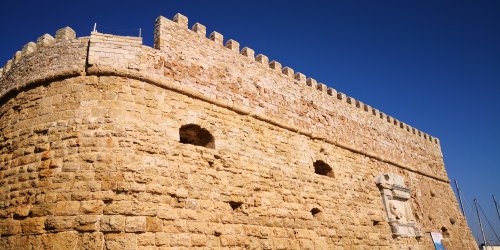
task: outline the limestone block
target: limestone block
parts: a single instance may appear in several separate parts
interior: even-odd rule
[[[17,217],[27,217],[29,214],[32,207],[32,205],[27,205],[23,206],[20,206],[15,208],[14,211],[14,216]]]
[[[80,202],[78,201],[61,201],[56,203],[56,206],[54,211],[54,215],[75,215],[78,213],[80,206]]]
[[[360,108],[362,106],[362,102],[360,102],[360,101],[353,98],[352,97],[352,101],[354,105],[356,108]]]
[[[155,238],[156,246],[161,247],[166,247],[170,246],[170,234],[168,233],[158,232],[156,233],[155,234]]]
[[[105,245],[105,249],[113,250],[130,249],[136,249],[137,245],[137,238],[136,234],[132,233],[129,233],[125,234],[108,234],[104,235]]]
[[[241,245],[241,238],[236,236],[230,235],[221,235],[221,245],[224,247],[234,247],[240,245]]]
[[[269,65],[269,61],[268,57],[262,54],[258,54],[255,58],[256,61],[260,63],[265,65]]]
[[[21,223],[19,220],[8,219],[1,221],[3,222],[1,226],[1,235],[16,235],[22,232]]]
[[[149,215],[146,219],[146,230],[149,232],[162,232],[163,230],[163,221],[160,219],[156,217],[149,217]]]
[[[126,221],[125,230],[127,232],[133,232],[135,233],[140,232],[145,232],[146,230],[146,224],[147,226],[146,217],[144,216],[128,216],[130,217],[126,217]]]
[[[36,50],[37,46],[37,44],[33,42],[30,42],[24,46],[22,50],[22,54],[24,55],[28,55],[32,53]]]
[[[170,243],[169,241],[170,246],[175,247],[190,247],[191,245],[191,239],[190,234],[186,233],[181,233],[177,234],[172,234],[170,237]]]
[[[304,83],[306,82],[306,76],[303,74],[299,72],[297,72],[296,74],[295,72],[294,79],[299,82]]]
[[[44,217],[35,217],[31,218],[27,218],[21,221],[21,224],[22,232],[26,234],[39,234],[44,232],[46,218]]]
[[[52,168],[62,168],[63,164],[63,159],[61,158],[55,158],[57,159],[52,159],[51,158],[49,167]]]
[[[270,62],[269,65],[270,68],[275,70],[276,71],[282,72],[281,71],[281,64],[278,62],[273,60],[273,61]]]
[[[156,249],[155,244],[155,234],[153,233],[142,233],[137,235],[137,245],[145,248],[140,248],[142,249],[148,249],[149,246],[149,249]]]
[[[331,88],[327,88],[327,94],[331,96],[335,96],[336,98],[337,94],[337,91],[335,89]]]
[[[246,47],[244,47],[241,52],[242,55],[246,57],[251,58],[253,61],[254,57],[254,53],[255,53],[253,49]]]
[[[105,206],[104,202],[100,200],[86,200],[88,201],[83,201],[81,202],[80,211],[81,213],[90,214],[101,214],[103,213],[103,209]]]
[[[301,239],[299,240],[300,248],[303,249],[314,249],[314,242],[311,240],[305,239]]]
[[[76,38],[76,33],[72,28],[68,27],[64,27],[56,31],[55,39],[58,40],[71,40]]]
[[[239,52],[239,50],[240,44],[236,41],[232,39],[229,39],[226,43],[226,47],[233,51]]]
[[[206,27],[203,25],[199,23],[195,23],[192,27],[192,31],[193,31],[199,35],[203,37],[206,37]]]
[[[96,215],[81,215],[77,217],[78,227],[77,225],[77,230],[87,232],[93,231],[97,231],[99,228],[99,224],[100,216]]]
[[[13,63],[15,64],[19,62],[21,60],[22,56],[22,52],[20,51],[16,51],[16,52],[13,58]]]
[[[3,70],[4,74],[8,72],[11,68],[13,64],[13,63],[12,59],[11,59],[7,61],[3,68]]]
[[[104,245],[104,237],[103,233],[99,232],[95,232],[93,233],[86,233],[82,234],[79,238],[80,238],[78,245],[80,248],[85,249],[103,249]]]
[[[68,231],[70,232],[62,232],[55,234],[49,236],[49,238],[48,242],[51,247],[47,248],[50,249],[76,249],[79,242],[79,237],[77,232],[73,231]]]
[[[188,198],[188,193],[190,192],[186,189],[182,188],[177,188],[174,193],[175,197],[180,198]]]
[[[182,27],[187,29],[188,27],[188,18],[185,16],[179,13],[178,13],[173,17],[173,21],[177,23]]]
[[[292,68],[288,67],[283,67],[282,72],[285,75],[289,77],[293,77],[294,75],[294,70]]]
[[[55,231],[61,230],[65,230],[74,228],[76,225],[76,220],[75,222],[76,217],[72,216],[50,216],[52,217],[48,217],[45,223],[46,228],[49,230],[57,230]]]
[[[103,215],[100,221],[100,227],[101,231],[106,232],[123,232],[125,229],[125,216],[121,215]]]
[[[311,78],[307,78],[306,80],[306,84],[309,86],[314,88],[315,89],[317,85],[317,81],[315,79]]]
[[[194,247],[205,247],[207,244],[207,236],[205,235],[197,234],[193,234],[191,237],[191,246]],[[243,245],[242,243],[241,245]]]
[[[317,90],[322,91],[322,92],[327,90],[327,86],[323,83],[318,83],[317,86]]]
[[[209,39],[211,40],[218,44],[222,45],[223,43],[223,35],[215,31],[214,31],[210,34]]]
[[[175,220],[179,218],[178,212],[171,207],[166,205],[160,204],[158,206],[158,217],[162,219],[169,220]]]
[[[39,46],[47,46],[53,43],[55,40],[52,36],[48,34],[45,34],[38,38],[36,44]]]
[[[108,205],[103,209],[103,213],[106,214],[132,214],[133,208],[133,203],[129,201],[116,201],[118,202],[114,202]]]

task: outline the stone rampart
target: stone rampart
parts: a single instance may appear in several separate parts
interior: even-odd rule
[[[187,18],[181,15],[172,21],[160,16],[157,20],[155,38],[155,49],[142,45],[142,39],[137,37],[125,37],[96,33],[91,34],[90,38],[75,39],[74,31],[67,29],[61,29],[55,40],[47,34],[39,38],[37,44],[29,43],[8,62],[1,71],[4,75],[0,79],[1,96],[20,89],[27,84],[84,74],[87,61],[91,72],[98,74],[127,74],[142,79],[160,82],[173,76],[175,83],[173,87],[196,90],[194,94],[210,100],[215,100],[245,112],[302,132],[312,137],[330,141],[344,147],[425,175],[445,181],[447,180],[438,139],[409,126],[357,100],[304,76],[275,61],[270,62],[265,55],[254,56],[253,50],[246,48],[242,49],[240,54],[238,42],[230,40],[223,46],[223,36],[214,31],[207,40],[205,36],[205,27],[197,22],[191,30],[187,30]],[[212,84],[213,77],[220,77],[217,84]],[[226,65],[237,65],[230,69]],[[23,67],[15,67],[19,63]],[[40,60],[46,60],[40,65]]]
[[[156,22],[154,48],[142,45],[142,38],[117,36],[94,32],[88,37],[77,38],[69,27],[57,31],[55,37],[44,35],[35,43],[29,43],[0,70],[0,249],[90,249],[228,247],[267,249],[373,249],[428,249],[433,247],[429,232],[442,232],[450,249],[475,249],[474,240],[459,209],[445,171],[438,139],[413,128],[365,104],[278,63],[247,48],[240,49],[238,42],[229,39],[225,44],[222,34],[213,31],[207,39],[205,27],[197,22],[189,29],[187,17],[177,14],[172,21],[160,16]],[[205,138],[190,138],[192,133],[205,133]]]

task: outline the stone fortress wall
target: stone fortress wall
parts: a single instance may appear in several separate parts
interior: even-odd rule
[[[224,44],[222,35],[214,31],[207,39],[205,27],[197,22],[188,30],[188,19],[178,13],[172,21],[160,16],[156,22],[154,48],[142,45],[142,38],[117,36],[94,32],[88,37],[77,38],[73,30],[66,28],[57,31],[56,36],[44,35],[36,43],[30,42],[0,70],[0,164],[0,249],[34,248],[72,248],[99,249],[187,247],[234,247],[280,249],[294,248],[401,249],[432,249],[432,243],[428,232],[441,230],[450,249],[475,249],[475,242],[458,207],[447,177],[438,140],[361,102],[303,75],[247,48],[240,49],[237,41],[229,40]],[[215,140],[211,148],[181,143],[180,128],[188,124],[196,124],[209,131]],[[318,172],[316,163],[324,163],[329,169],[327,174]]]

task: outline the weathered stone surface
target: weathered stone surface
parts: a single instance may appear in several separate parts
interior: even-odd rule
[[[146,230],[146,217],[144,216],[128,216],[130,217],[126,217],[125,231],[128,232],[145,232]]]
[[[78,233],[73,231],[74,232],[63,232],[51,235],[48,235],[45,239],[45,246],[41,248],[43,249],[76,249],[79,244],[79,235]]]
[[[126,234],[107,234],[104,236],[105,244],[105,249],[113,250],[130,249],[137,249],[137,238],[136,234],[132,234],[128,233]]]
[[[54,215],[77,215],[78,212],[80,208],[80,202],[78,201],[61,201],[56,203],[56,206],[54,211]]]
[[[160,232],[155,234],[155,238],[156,246],[161,247],[169,247],[170,245],[170,234],[168,233],[164,233]]]
[[[57,39],[66,40],[75,39],[76,37],[76,33],[72,28],[68,27],[64,27],[56,31],[56,34],[55,38]]]
[[[48,230],[60,231],[69,230],[73,229],[76,225],[76,218],[73,216],[54,216],[56,217],[50,216],[52,217],[48,217],[45,223],[45,229]]]
[[[97,231],[99,228],[99,222],[100,216],[94,215],[81,215],[77,217],[78,226],[75,228],[79,231],[84,232],[88,232]]]
[[[22,231],[25,234],[36,234],[43,233],[44,231],[46,218],[42,217],[37,217],[33,218],[28,218],[24,220],[21,221],[21,225]]]
[[[89,214],[101,214],[103,213],[103,209],[105,205],[103,201],[99,200],[91,200],[89,201],[83,201],[81,202],[81,206],[80,208],[82,213]]]
[[[36,46],[32,43],[4,66],[0,78],[0,95],[3,99],[0,112],[0,249],[131,249],[196,248],[313,249],[429,249],[433,246],[428,232],[446,230],[445,241],[450,249],[475,249],[475,242],[459,209],[444,168],[439,141],[365,104],[312,79],[261,55],[246,47],[238,54],[239,44],[231,40],[223,47],[223,35],[216,32],[206,39],[206,28],[198,23],[189,31],[187,17],[177,15],[174,22],[162,17],[157,19],[154,48],[143,46],[141,38],[92,33],[90,37],[75,38],[69,29],[59,31],[55,39],[49,35],[41,36]],[[423,233],[419,240],[414,234],[394,234],[394,221],[414,223]],[[387,186],[375,178],[383,173],[392,173],[402,178]],[[391,203],[395,196],[400,201]]]
[[[153,217],[146,217],[146,230],[149,232],[162,232],[163,230],[163,220],[159,219],[161,218]]]
[[[101,231],[106,232],[120,232],[125,230],[125,218],[127,217],[120,215],[103,215],[101,219],[100,225]]]
[[[85,233],[80,235],[80,239],[78,243],[78,248],[81,249],[91,250],[92,249],[103,249],[104,245],[104,237],[103,233],[97,232],[93,233]]]

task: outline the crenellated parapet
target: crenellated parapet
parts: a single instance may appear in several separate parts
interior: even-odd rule
[[[45,34],[41,36],[34,42],[29,42],[23,47],[21,51],[17,51],[12,59],[8,61],[0,72],[0,96],[2,98],[12,91],[17,91],[32,83],[39,82],[45,82],[51,79],[56,79],[62,77],[81,75],[85,73],[86,50],[88,42],[88,38],[76,38],[76,34],[74,30],[69,27],[65,27],[56,31],[55,38],[49,34]]]
[[[204,25],[196,23],[189,28],[188,18],[178,13],[171,21],[163,16],[156,19],[153,48],[142,45],[142,38],[119,36],[94,32],[88,37],[76,38],[75,32],[69,28],[58,30],[54,37],[46,33],[35,42],[30,42],[10,60],[6,64],[0,72],[0,95],[4,98],[8,93],[18,91],[31,83],[48,82],[53,79],[85,75],[117,75],[138,79],[225,107],[316,139],[326,141],[346,149],[440,180],[447,181],[438,139],[416,129],[366,104],[276,61],[247,47],[241,48],[240,43],[233,39],[225,40],[223,35],[215,31],[209,33]]]
[[[162,17],[157,18],[155,32],[155,48],[160,51],[157,55],[142,61],[155,60],[165,67],[147,72],[167,76],[171,74],[184,85],[199,89],[204,96],[221,100],[228,100],[232,103],[252,110],[257,114],[281,120],[292,127],[301,129],[318,138],[327,138],[341,145],[347,145],[386,160],[392,160],[421,169],[431,175],[438,175],[446,179],[438,139],[388,115],[371,106],[344,94],[275,60],[271,60],[265,55],[257,53],[249,47],[240,48],[240,43],[233,39],[225,40],[224,35],[214,30],[208,37],[207,27],[197,22],[189,29],[188,18],[178,13],[172,20]],[[187,71],[194,71],[198,64],[198,75],[188,72],[184,76],[178,72],[180,67]],[[224,67],[224,65],[236,65],[231,68]],[[160,56],[166,53],[169,57]],[[209,79],[217,79],[215,83]],[[216,91],[225,89],[229,91]]]
[[[404,130],[416,136],[439,145],[439,139],[426,133],[416,129],[380,111],[379,110],[351,97],[339,92],[323,83],[319,83],[314,79],[306,76],[300,72],[294,72],[294,69],[288,66],[284,66],[279,62],[274,60],[270,62],[267,56],[262,54],[255,56],[255,52],[253,49],[246,47],[240,50],[240,43],[232,39],[228,39],[224,46],[224,36],[216,31],[213,31],[208,37],[208,39],[231,50],[241,54],[242,56],[254,61],[261,63],[263,67],[268,68],[273,71],[280,72],[284,77],[289,78],[297,84],[308,86],[313,90],[317,90],[355,107],[363,111],[368,112],[381,119],[387,121],[387,123],[392,124],[396,127]],[[159,27],[171,21],[163,17],[159,17],[156,22],[155,43],[155,48],[160,49],[166,45],[159,37],[168,37],[172,34],[166,34]],[[188,30],[188,18],[180,14],[176,14],[172,20],[185,30]],[[196,23],[192,26],[191,31],[206,39],[206,27],[200,23]]]

